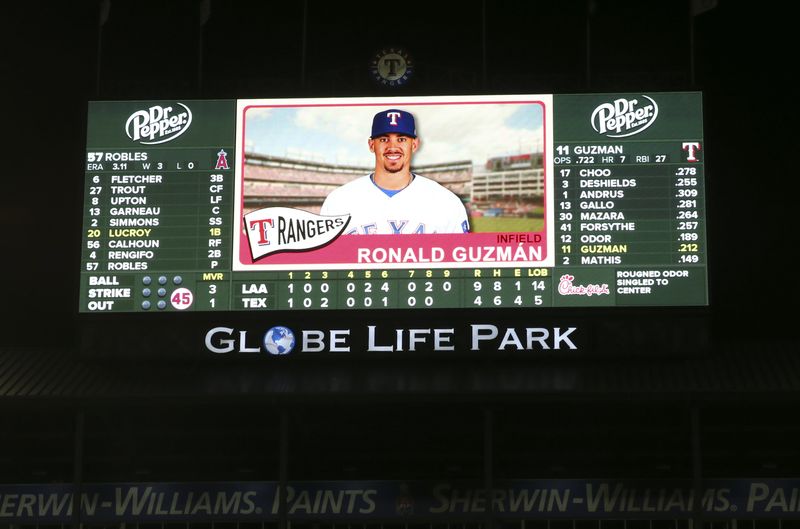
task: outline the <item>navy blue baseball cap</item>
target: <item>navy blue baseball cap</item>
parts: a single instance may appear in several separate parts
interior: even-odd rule
[[[415,121],[413,115],[405,111],[397,109],[389,109],[376,114],[373,119],[372,130],[370,138],[375,138],[386,134],[393,133],[399,134],[416,138]]]

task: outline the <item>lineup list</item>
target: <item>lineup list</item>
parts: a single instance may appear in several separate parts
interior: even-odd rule
[[[703,167],[699,157],[700,141],[665,141],[654,143],[613,143],[589,145],[573,142],[560,142],[556,149],[556,217],[557,257],[556,274],[574,272],[581,267],[605,267],[598,270],[613,270],[613,276],[605,275],[606,283],[614,287],[616,294],[631,298],[652,296],[660,291],[667,296],[675,283],[698,276],[705,282],[705,235],[702,178]],[[702,302],[706,293],[702,287],[687,301]],[[582,152],[601,153],[586,156]]]
[[[132,312],[368,309],[659,306],[707,304],[703,142],[698,94],[659,97],[663,127],[655,126],[656,102],[647,96],[610,99],[604,95],[554,96],[553,144],[545,156],[551,161],[550,205],[545,221],[551,223],[555,240],[555,265],[551,268],[481,266],[473,269],[386,269],[292,270],[232,272],[233,238],[240,234],[233,215],[235,198],[233,130],[230,102],[204,103],[223,117],[226,127],[200,129],[205,136],[164,144],[131,146],[130,135],[96,148],[119,131],[109,124],[91,133],[86,160],[80,311],[85,312]],[[154,107],[128,117],[142,121],[138,132],[148,132],[147,119],[163,115],[167,133],[189,123],[188,116],[170,117],[169,108]]]
[[[82,288],[86,295],[85,309],[89,311],[120,311],[181,309],[194,304],[195,276],[231,268],[231,216],[233,191],[232,146],[211,149],[166,149],[142,151],[96,150],[87,153],[87,171],[85,195],[88,201],[84,214],[84,247],[82,251]]]
[[[554,195],[556,247],[556,262],[553,275],[560,278],[560,290],[567,293],[577,285],[604,290],[614,297],[617,305],[700,305],[707,304],[704,173],[704,158],[700,98],[698,94],[667,94],[657,100],[644,95],[613,97],[599,95],[563,96],[558,99],[553,155],[555,184]]]

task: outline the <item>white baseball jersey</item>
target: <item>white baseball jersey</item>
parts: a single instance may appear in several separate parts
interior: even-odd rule
[[[466,211],[460,199],[452,192],[431,179],[416,175],[408,186],[390,197],[381,190],[372,180],[371,175],[367,175],[346,184],[332,191],[325,200],[321,210],[321,215],[334,215],[351,214],[351,219],[344,234],[408,234],[441,233],[465,233],[470,231]]]

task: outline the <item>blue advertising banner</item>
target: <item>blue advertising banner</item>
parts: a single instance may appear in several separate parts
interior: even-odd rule
[[[766,480],[704,480],[699,499],[688,481],[547,480],[518,480],[499,483],[490,491],[472,484],[448,482],[354,481],[292,482],[286,488],[286,512],[289,519],[297,521],[326,519],[359,521],[392,520],[418,521],[463,519],[486,515],[489,510],[498,519],[684,519],[692,517],[697,503],[705,518],[800,518],[800,479]],[[224,483],[143,483],[87,484],[80,489],[82,522],[136,522],[221,520],[250,521],[277,520],[281,511],[277,482],[228,482]],[[0,485],[0,523],[67,523],[72,520],[74,487],[70,484]]]

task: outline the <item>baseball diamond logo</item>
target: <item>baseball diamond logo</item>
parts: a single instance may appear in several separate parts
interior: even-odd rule
[[[393,48],[381,50],[374,55],[370,67],[370,74],[375,81],[385,86],[400,86],[407,83],[413,74],[414,68],[413,61],[407,53],[401,49]]]

